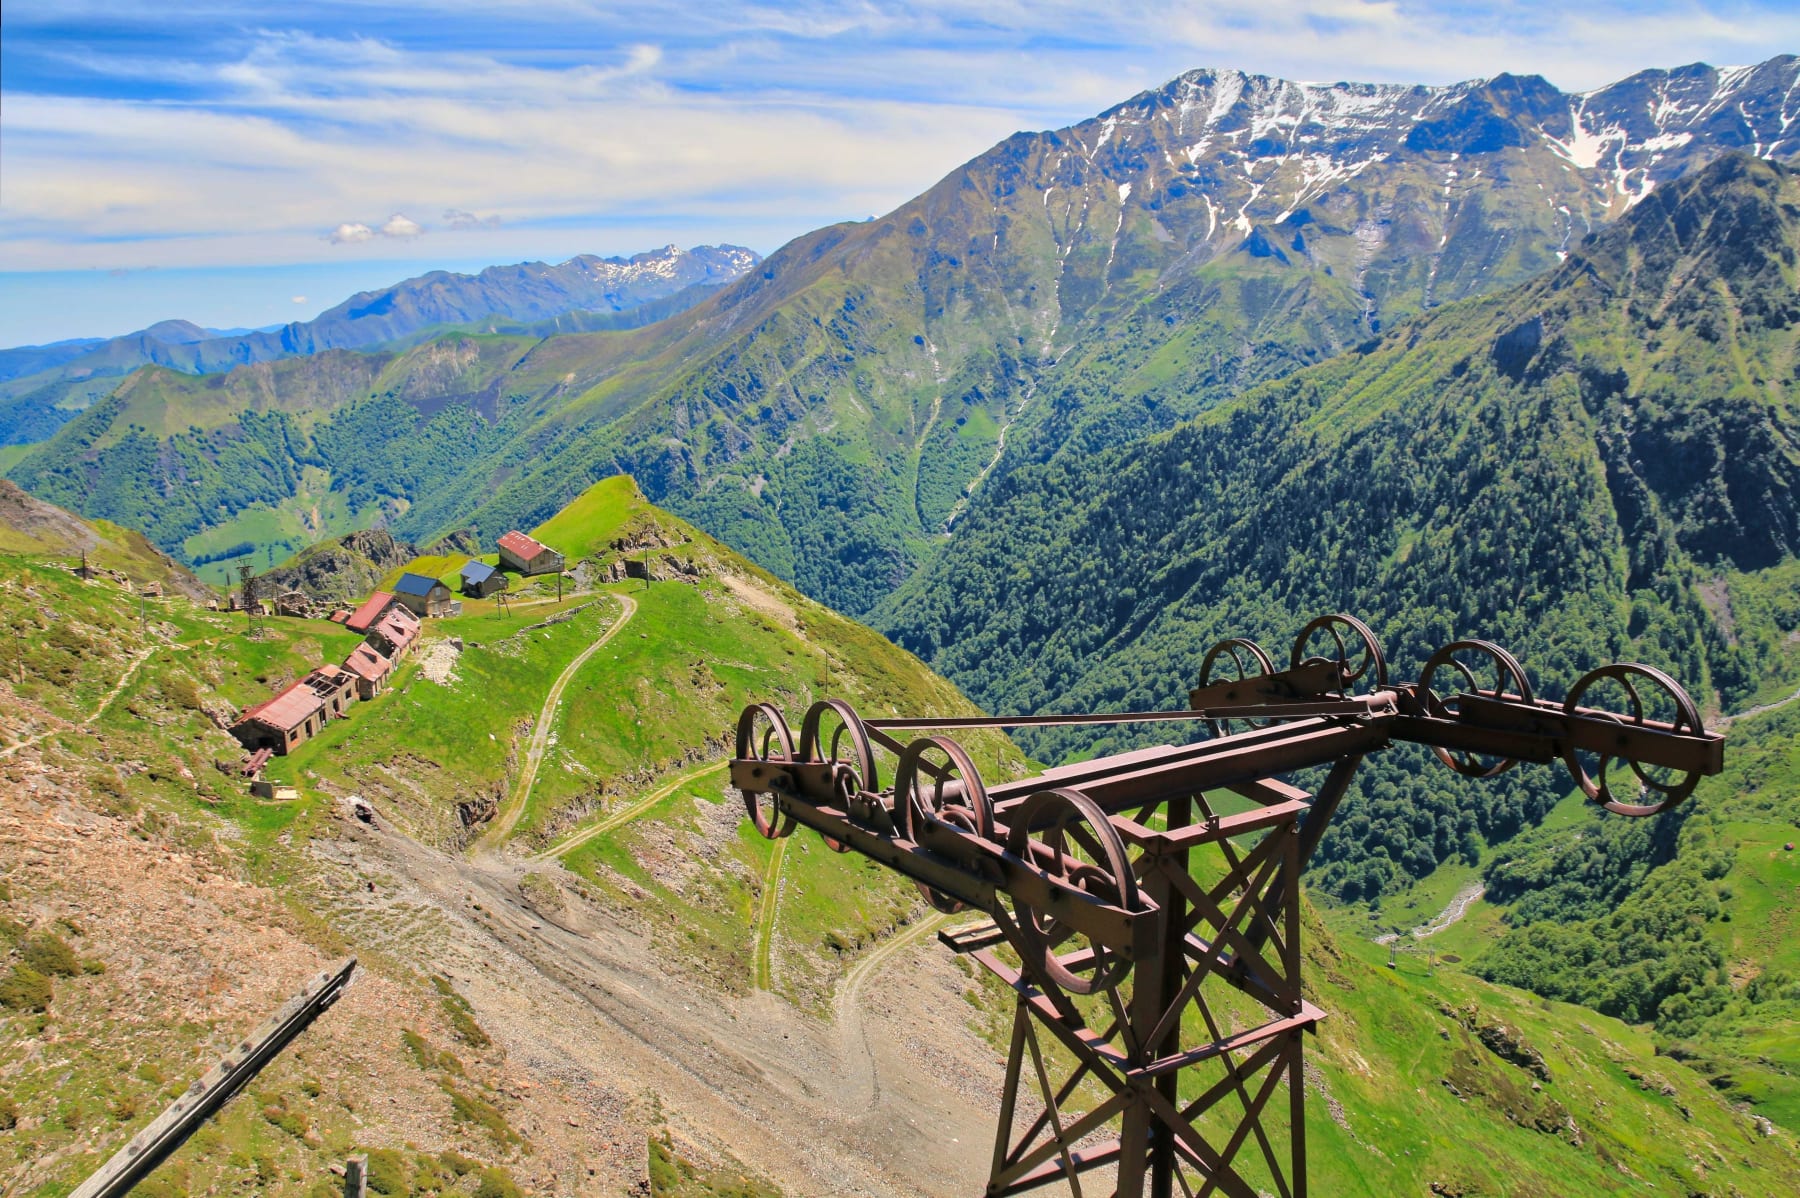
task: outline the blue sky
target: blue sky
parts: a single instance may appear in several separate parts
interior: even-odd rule
[[[1233,67],[1298,79],[1445,82],[1509,71],[1540,73],[1567,90],[1595,87],[1650,66],[1748,63],[1800,48],[1800,3],[1526,2],[1503,6],[1405,0],[1209,0],[1203,3],[817,0],[735,5],[623,0],[417,0],[413,3],[230,3],[225,0],[8,0],[0,9],[0,345],[124,332],[170,316],[226,327],[309,318],[351,293],[428,269],[724,241],[766,251],[818,225],[885,212],[1012,131],[1065,126],[1195,66]]]

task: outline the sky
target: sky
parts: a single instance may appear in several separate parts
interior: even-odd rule
[[[430,270],[721,242],[766,252],[819,225],[885,213],[1015,130],[1064,127],[1196,67],[1235,68],[1300,80],[1444,83],[1508,72],[1541,74],[1566,91],[1598,87],[1648,67],[1746,64],[1800,49],[1800,0],[1599,0],[1474,4],[1453,0],[915,0],[791,0],[744,4],[663,0],[417,0],[403,4],[195,0],[8,0],[0,9],[0,346],[123,333],[171,317],[215,327],[255,327],[312,317],[355,292]]]

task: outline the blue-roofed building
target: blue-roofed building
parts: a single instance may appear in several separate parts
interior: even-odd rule
[[[462,593],[469,597],[481,598],[507,589],[508,581],[507,575],[496,567],[477,560],[472,560],[463,567],[460,575]]]
[[[397,601],[421,618],[453,616],[460,613],[460,604],[455,601],[449,588],[434,578],[406,571],[394,586],[393,593]]]

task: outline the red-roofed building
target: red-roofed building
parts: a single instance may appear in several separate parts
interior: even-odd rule
[[[364,633],[369,631],[395,601],[394,596],[384,591],[376,591],[346,620],[346,627],[355,632]]]
[[[302,681],[324,700],[331,718],[342,717],[356,698],[355,676],[340,665],[323,665],[313,669]]]
[[[367,641],[386,656],[397,660],[408,652],[415,644],[420,633],[420,619],[404,606],[397,605],[386,613],[368,632]]]
[[[322,729],[329,718],[328,703],[303,680],[295,683],[272,698],[245,711],[230,729],[233,736],[251,753],[267,748],[277,755],[284,755]]]
[[[344,668],[356,678],[355,686],[360,699],[368,701],[382,692],[393,669],[393,662],[367,642],[356,647],[344,663]]]
[[[560,572],[565,564],[562,555],[522,532],[515,530],[502,535],[497,542],[501,567],[526,576]]]

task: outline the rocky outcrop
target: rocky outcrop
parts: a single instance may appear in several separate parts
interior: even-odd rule
[[[419,555],[415,547],[380,529],[358,531],[312,547],[287,564],[259,576],[259,590],[266,593],[296,590],[321,603],[342,603],[359,599],[373,589],[385,575]]]
[[[424,555],[439,556],[446,556],[464,555],[473,557],[480,556],[482,549],[480,540],[474,528],[463,528],[452,532],[425,546],[421,551]]]
[[[1479,1009],[1472,1005],[1459,1008],[1443,1007],[1443,1013],[1455,1019],[1495,1056],[1531,1074],[1543,1082],[1551,1082],[1551,1074],[1541,1053],[1524,1040],[1519,1031],[1504,1023],[1493,1020],[1484,1020]]]

